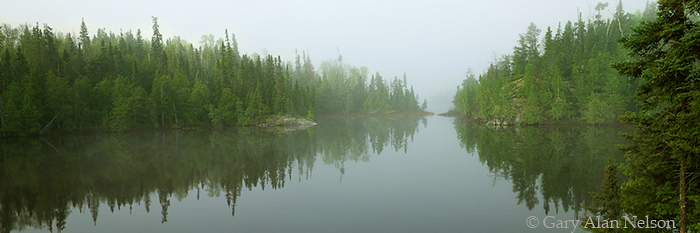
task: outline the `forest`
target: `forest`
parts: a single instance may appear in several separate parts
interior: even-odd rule
[[[591,216],[598,215],[608,219],[621,219],[625,216],[650,216],[657,219],[675,220],[678,229],[665,229],[669,232],[700,232],[700,186],[696,179],[700,166],[700,125],[698,121],[700,117],[700,50],[700,5],[698,1],[686,0],[679,1],[659,0],[655,19],[643,22],[632,29],[632,34],[621,38],[618,43],[628,51],[630,59],[617,62],[611,65],[619,74],[639,82],[635,97],[638,102],[639,112],[627,112],[619,118],[624,124],[632,125],[637,129],[633,132],[622,134],[632,142],[619,148],[626,152],[627,165],[621,167],[611,162],[605,170],[605,175],[600,190],[592,195],[596,201],[587,208]],[[628,182],[620,182],[618,169],[627,178]],[[659,232],[654,230],[642,231],[635,229],[636,232]],[[600,229],[605,232],[611,229]]]
[[[598,191],[591,193],[593,202],[584,206],[586,212],[581,219],[595,218],[621,222],[624,216],[644,216],[648,219],[673,220],[677,225],[663,229],[589,229],[596,232],[700,232],[699,186],[696,180],[699,168],[700,140],[700,81],[700,5],[698,1],[684,0],[679,1],[659,0],[658,4],[648,4],[644,12],[633,14],[625,13],[620,2],[611,18],[606,19],[601,15],[608,5],[600,2],[595,8],[598,13],[585,23],[580,14],[576,23],[567,22],[563,29],[559,26],[554,33],[547,27],[542,44],[538,44],[540,31],[533,23],[520,37],[512,55],[507,55],[496,61],[477,79],[469,73],[454,98],[455,109],[469,117],[500,124],[521,123],[527,124],[569,122],[596,124],[619,122],[634,126],[634,132],[621,133],[630,142],[617,148],[625,152],[626,162],[620,163],[610,160]],[[610,153],[590,152],[596,156],[610,156]]]
[[[225,37],[217,40],[213,35],[203,35],[198,48],[176,36],[167,39],[159,32],[158,18],[152,17],[153,34],[150,40],[144,38],[140,30],[115,33],[100,29],[92,37],[83,20],[78,35],[56,32],[46,24],[12,26],[7,24],[0,25],[0,130],[5,137],[43,134],[52,131],[98,130],[103,131],[119,131],[148,128],[178,128],[209,125],[220,127],[256,125],[267,117],[274,115],[291,115],[314,120],[317,115],[354,114],[379,114],[401,112],[419,112],[427,109],[427,101],[420,105],[416,94],[406,80],[406,76],[386,80],[378,73],[371,75],[366,67],[356,67],[343,63],[342,56],[323,62],[315,69],[308,53],[297,54],[293,62],[283,61],[281,57],[240,54],[234,34],[225,33]]]
[[[540,41],[542,30],[532,23],[528,26],[527,31],[519,36],[518,43],[512,54],[504,55],[492,62],[486,71],[477,77],[471,71],[467,72],[466,78],[458,88],[453,100],[454,110],[468,117],[497,123],[536,124],[541,123],[574,122],[589,124],[603,124],[617,122],[617,116],[627,111],[638,111],[634,97],[638,85],[637,81],[619,74],[610,65],[614,63],[628,60],[627,50],[617,43],[619,39],[632,33],[631,28],[656,17],[656,3],[649,3],[644,11],[631,14],[623,11],[623,6],[621,0],[613,12],[608,7],[608,3],[596,4],[594,16],[585,21],[580,12],[577,21],[557,25],[555,29],[547,27]]]

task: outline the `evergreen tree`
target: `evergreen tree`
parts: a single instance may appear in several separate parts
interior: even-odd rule
[[[31,75],[25,75],[21,81],[23,89],[21,104],[19,109],[18,118],[20,124],[19,133],[22,135],[27,135],[39,133],[41,125],[40,126],[41,113],[39,109],[38,102],[36,97],[37,87],[38,86],[35,78]]]
[[[187,103],[190,107],[189,111],[186,112],[187,116],[187,121],[191,124],[201,124],[209,122],[207,115],[208,108],[211,108],[211,101],[210,103],[211,96],[210,92],[207,86],[201,82],[196,82],[192,91],[188,99],[187,98]]]
[[[164,72],[167,65],[166,55],[165,55],[162,35],[159,30],[158,19],[157,17],[152,17],[153,24],[152,29],[153,29],[153,33],[151,41],[151,53],[152,59],[155,63],[158,71]]]
[[[0,85],[2,85],[2,87],[0,87],[0,94],[5,91],[7,87],[11,82],[13,78],[11,77],[13,68],[12,65],[12,61],[9,49],[5,48],[3,51],[2,57],[0,60]]]
[[[238,97],[234,95],[233,91],[229,88],[223,88],[222,96],[217,106],[211,114],[212,122],[215,126],[237,125],[235,124],[244,125],[249,124],[249,120],[248,122],[247,119],[243,119],[243,115],[239,115],[240,111],[239,109],[242,108],[241,101]]]
[[[21,85],[17,82],[12,82],[2,94],[3,104],[2,108],[2,112],[0,112],[1,125],[1,129],[4,135],[10,134],[14,134],[18,133],[23,125],[21,121],[21,112],[20,110],[22,102],[23,97]]]
[[[165,40],[159,29],[158,18],[152,16],[153,34],[150,41],[144,40],[139,29],[134,35],[130,30],[116,34],[99,28],[94,36],[90,36],[85,21],[81,21],[79,35],[63,34],[44,24],[42,29],[38,23],[34,26],[25,25],[15,28],[5,25],[0,26],[0,113],[0,130],[4,136],[39,134],[40,129],[68,129],[97,128],[115,131],[123,131],[137,127],[175,127],[213,123],[218,126],[254,125],[272,114],[289,114],[301,117],[328,114],[367,113],[387,113],[393,111],[415,111],[419,109],[417,96],[404,80],[395,79],[393,88],[377,74],[371,91],[366,82],[368,71],[363,67],[353,67],[342,63],[340,59],[321,65],[323,78],[318,77],[309,55],[305,51],[294,68],[282,62],[280,57],[239,54],[235,35],[226,32],[224,39],[215,40],[211,35],[202,37],[202,46],[197,48],[178,37]]]
[[[83,54],[83,56],[87,56],[91,43],[90,42],[90,37],[88,33],[89,33],[83,17],[81,24],[79,40],[80,40],[79,44],[79,48],[80,48]]]
[[[579,13],[579,19],[574,23],[568,21],[562,29],[561,23],[554,32],[549,26],[540,45],[539,40],[540,30],[533,24],[529,25],[526,32],[521,34],[512,54],[495,60],[476,82],[469,78],[465,83],[476,83],[476,88],[459,87],[453,101],[456,110],[485,121],[499,120],[507,122],[533,124],[555,121],[570,121],[594,124],[604,124],[615,123],[618,115],[626,111],[638,111],[631,98],[638,81],[628,82],[627,78],[614,72],[609,64],[630,59],[614,41],[628,34],[636,16],[641,18],[641,13],[633,15],[622,12],[621,2],[612,19],[605,19],[601,13],[608,7],[604,2],[596,6],[597,16],[585,22]]]
[[[624,212],[634,215],[643,216],[648,215],[654,219],[675,219],[678,223],[680,232],[696,232],[700,230],[698,205],[700,187],[691,177],[698,173],[700,161],[700,122],[700,84],[698,58],[700,35],[700,27],[695,19],[700,11],[700,5],[695,1],[675,1],[661,0],[658,4],[658,17],[652,21],[648,21],[633,29],[632,35],[621,40],[622,44],[636,60],[615,64],[620,73],[632,78],[643,80],[636,96],[640,101],[641,110],[639,114],[629,113],[623,118],[624,122],[636,126],[638,130],[626,136],[632,139],[632,143],[624,148],[627,152],[630,163],[624,171],[629,180],[623,187],[623,200]]]

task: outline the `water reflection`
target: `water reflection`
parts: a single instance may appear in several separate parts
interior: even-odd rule
[[[201,195],[216,196],[223,195],[234,216],[236,201],[242,190],[257,187],[279,189],[297,172],[299,179],[310,176],[317,158],[334,166],[343,174],[345,161],[369,161],[369,148],[378,155],[388,146],[397,151],[407,151],[409,141],[418,130],[420,118],[402,118],[398,119],[338,119],[322,121],[319,125],[302,131],[279,134],[257,129],[215,131],[203,130],[72,136],[46,139],[4,139],[0,144],[0,232],[20,231],[28,227],[60,232],[65,229],[66,221],[72,210],[90,211],[94,224],[99,224],[98,217],[99,208],[108,208],[112,211],[132,211],[135,206],[150,212],[154,205],[159,205],[163,223],[168,221],[168,211],[172,199],[180,200],[186,197],[191,190],[196,190],[197,200]],[[159,200],[151,200],[151,196],[157,196]]]
[[[512,189],[520,205],[524,205],[530,210],[541,203],[546,214],[553,210],[558,213],[560,209],[566,212],[573,210],[577,217],[583,206],[592,203],[589,192],[598,190],[603,177],[603,170],[610,156],[617,162],[624,161],[623,153],[615,149],[617,144],[625,144],[625,140],[617,132],[630,130],[618,127],[558,126],[492,128],[483,127],[457,119],[453,122],[462,147],[471,153],[476,152],[480,162],[488,167],[494,178],[494,182],[500,178],[512,182]]]

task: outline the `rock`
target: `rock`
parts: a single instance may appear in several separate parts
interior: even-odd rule
[[[258,127],[264,128],[274,133],[284,133],[296,131],[305,129],[312,126],[316,125],[317,123],[310,121],[306,119],[289,116],[272,116],[267,119],[262,122],[264,123],[259,124]]]

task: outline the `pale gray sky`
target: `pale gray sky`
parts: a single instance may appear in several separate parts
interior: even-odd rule
[[[448,110],[457,85],[461,83],[468,68],[472,68],[478,76],[496,56],[511,53],[520,33],[524,33],[531,21],[544,31],[548,25],[555,31],[558,22],[575,21],[579,9],[585,19],[592,17],[597,2],[611,3],[602,15],[610,17],[618,1],[592,0],[536,0],[450,1],[446,0],[414,1],[401,0],[307,1],[272,0],[244,1],[186,1],[124,0],[120,1],[56,0],[13,0],[4,3],[0,10],[0,23],[8,23],[14,26],[24,23],[46,23],[57,31],[74,33],[79,31],[82,17],[92,35],[100,28],[115,32],[141,29],[145,38],[151,37],[151,16],[157,16],[165,39],[176,35],[198,46],[201,35],[212,34],[217,38],[223,37],[225,28],[236,34],[241,53],[268,53],[292,62],[295,49],[309,52],[317,68],[322,60],[337,59],[337,48],[341,53],[345,63],[356,66],[367,66],[372,73],[378,72],[385,78],[401,77],[404,72],[420,97],[429,99],[429,110],[439,113]],[[622,0],[626,12],[642,11],[648,0]]]

